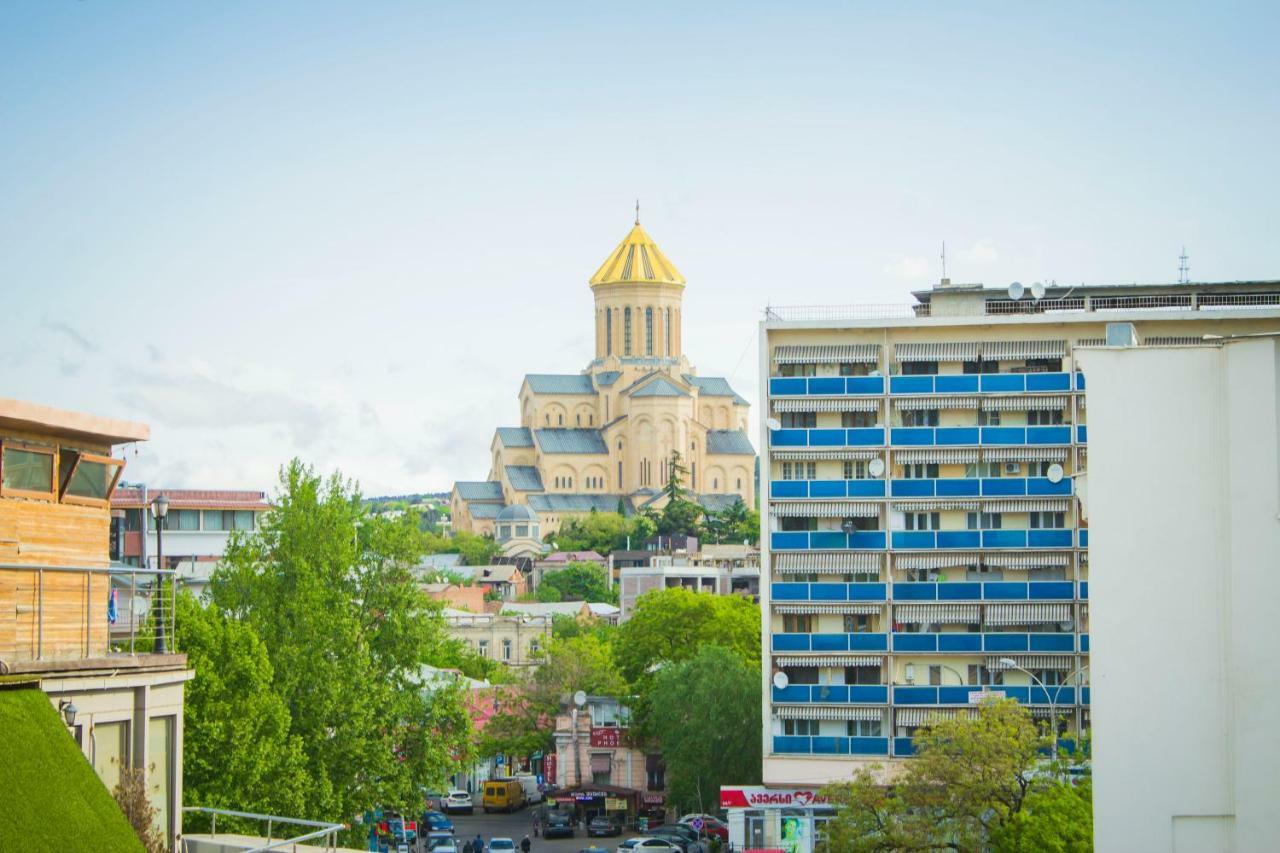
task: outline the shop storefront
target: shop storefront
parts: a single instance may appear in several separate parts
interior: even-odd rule
[[[818,840],[823,838],[823,826],[834,814],[834,810],[815,788],[769,788],[757,786],[724,786],[721,790],[721,808],[727,812],[731,843],[734,848],[749,853],[753,851],[778,851],[782,853],[813,853]]]
[[[586,787],[557,791],[554,796],[556,810],[571,814],[576,821],[584,823],[597,816],[606,816],[627,826],[634,826],[641,807],[640,792],[627,788],[603,785],[594,785]]]

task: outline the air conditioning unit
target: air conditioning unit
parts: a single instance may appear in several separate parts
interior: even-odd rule
[[[1020,473],[1021,469],[1020,463],[1016,462],[1005,462],[1003,472],[1007,475],[1015,475]]]

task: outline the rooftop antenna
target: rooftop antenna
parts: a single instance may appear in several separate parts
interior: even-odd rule
[[[1179,258],[1180,262],[1179,271],[1179,284],[1185,284],[1189,283],[1189,270],[1188,257],[1184,245],[1182,248],[1182,252]]]
[[[640,222],[640,203],[637,197],[635,207],[635,225],[639,226]]]
[[[942,265],[942,279],[945,283],[947,279],[946,264],[946,254],[945,239],[942,243],[941,259]]]

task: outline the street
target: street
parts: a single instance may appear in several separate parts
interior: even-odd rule
[[[492,837],[511,837],[518,847],[521,840],[527,833],[531,837],[533,853],[574,853],[593,844],[610,851],[614,851],[620,840],[633,837],[635,833],[626,833],[617,837],[587,839],[585,829],[578,828],[576,838],[546,840],[532,835],[532,807],[527,807],[510,814],[485,814],[478,809],[474,815],[450,815],[460,847],[466,840],[475,838],[477,833],[483,837],[487,848],[489,841]]]

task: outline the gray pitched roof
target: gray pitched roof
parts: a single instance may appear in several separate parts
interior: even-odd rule
[[[649,397],[669,397],[690,396],[686,392],[665,376],[659,375],[639,389],[631,394],[632,398]]]
[[[505,465],[505,472],[512,487],[519,491],[543,491],[544,489],[539,470],[535,466],[513,465]]]
[[[533,494],[529,496],[529,505],[539,512],[571,512],[575,511],[586,512],[594,509],[598,512],[617,512],[620,495],[574,494],[552,494]],[[627,498],[622,497],[624,509],[630,515],[631,505]]]
[[[688,374],[682,374],[685,380],[699,389],[700,395],[711,397],[729,396],[733,398],[735,405],[749,405],[749,402],[734,391],[725,378],[721,377],[701,377]]]
[[[739,495],[735,494],[705,494],[697,496],[697,501],[707,512],[721,512],[728,509],[741,499]]]
[[[473,501],[503,501],[502,488],[500,482],[486,481],[456,481],[455,486],[461,499],[468,502]]]
[[[504,508],[501,504],[495,503],[480,503],[468,503],[468,509],[473,518],[488,520],[496,519],[501,510]]]
[[[708,453],[713,454],[742,455],[754,455],[755,451],[745,432],[738,430],[708,430],[706,448]]]
[[[505,448],[532,448],[534,444],[530,430],[525,427],[498,427],[496,433]]]
[[[595,375],[595,381],[598,386],[604,387],[611,386],[621,377],[621,371],[604,371]]]
[[[598,430],[575,428],[538,428],[534,432],[537,443],[542,452],[549,454],[608,454],[608,449]]]
[[[525,378],[534,393],[561,394],[585,394],[592,395],[596,392],[591,380],[590,376],[579,374],[564,375],[558,374],[528,374]]]

